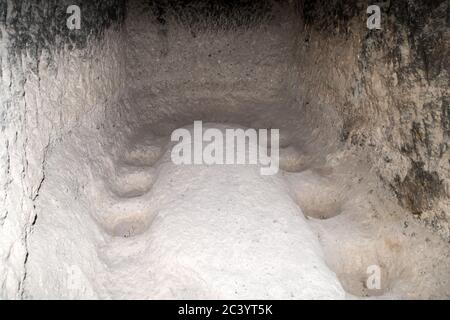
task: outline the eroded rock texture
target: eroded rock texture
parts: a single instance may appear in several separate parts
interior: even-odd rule
[[[81,162],[101,155],[103,146],[118,132],[130,133],[141,124],[166,134],[172,129],[200,118],[206,121],[239,122],[250,127],[278,127],[288,133],[287,138],[310,164],[323,163],[332,152],[341,151],[364,159],[406,210],[421,219],[446,239],[450,239],[450,131],[449,62],[449,8],[446,0],[420,1],[399,0],[382,2],[382,30],[366,29],[367,1],[342,1],[220,1],[214,5],[199,1],[150,1],[126,0],[77,1],[82,11],[82,29],[70,31],[66,26],[66,8],[75,1],[0,0],[0,298],[23,298],[29,252],[29,236],[44,207],[36,205],[46,178],[47,158],[53,147],[64,145],[66,137],[77,131],[72,140],[78,143],[54,159],[70,158],[54,176],[64,182],[58,192],[78,204],[88,193],[82,182],[88,174]],[[71,216],[71,232],[62,222],[54,229],[61,228],[60,236],[73,232],[67,245],[58,243],[60,252],[72,252],[85,247],[94,258],[97,253],[83,231],[86,216]],[[54,202],[54,214],[76,212]],[[51,265],[63,268],[62,260],[50,250]],[[95,277],[98,265],[85,266]],[[47,296],[58,293],[55,288],[45,288]],[[46,271],[49,278],[57,278],[50,269]],[[56,243],[46,232],[42,237]]]
[[[26,266],[28,255],[28,237],[37,218],[34,202],[38,199],[40,189],[45,180],[46,156],[51,145],[61,140],[63,135],[87,119],[80,119],[91,110],[90,126],[102,123],[105,115],[102,109],[107,105],[106,101],[114,101],[120,85],[116,81],[119,71],[117,58],[118,43],[117,35],[105,35],[105,30],[124,19],[123,1],[77,1],[83,11],[83,24],[87,27],[80,30],[71,31],[66,28],[67,8],[74,1],[27,1],[1,0],[0,5],[0,59],[1,65],[0,100],[0,294],[0,298],[20,298],[23,292],[23,283],[26,277]],[[100,64],[109,68],[97,68]]]
[[[312,66],[306,66],[306,70],[319,70],[320,74],[315,81],[318,86],[325,77],[328,87],[321,91],[332,97],[325,101],[337,115],[337,119],[342,121],[340,137],[347,146],[367,156],[374,169],[395,194],[402,206],[429,224],[446,238],[450,236],[449,230],[450,204],[449,200],[450,166],[449,135],[449,7],[447,1],[387,1],[380,4],[382,11],[382,30],[368,30],[365,25],[367,3],[363,1],[305,1],[301,7],[305,23],[305,31],[302,36],[301,56],[310,56]]]

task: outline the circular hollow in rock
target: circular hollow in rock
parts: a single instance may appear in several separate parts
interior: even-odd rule
[[[139,197],[129,198],[105,198],[105,203],[109,203],[107,208],[101,211],[101,215],[97,216],[99,222],[105,231],[112,236],[123,237],[130,237],[138,235],[145,232],[150,226],[155,216],[155,211],[152,207],[152,193],[150,192]]]
[[[345,291],[356,297],[366,297],[389,296],[394,297],[402,285],[402,281],[410,277],[405,268],[405,263],[409,259],[405,259],[404,244],[398,239],[394,237],[381,237],[368,229],[374,227],[364,218],[359,218],[364,215],[356,211],[341,215],[334,219],[320,221],[316,220],[309,223],[318,231],[328,265],[336,274]]]
[[[328,219],[336,216],[340,214],[344,195],[341,187],[334,184],[331,180],[316,173],[310,170],[309,170],[298,173],[290,173],[286,175],[292,193],[295,200],[306,216],[318,219]]]
[[[133,237],[143,233],[148,229],[150,223],[139,219],[133,218],[127,218],[125,219],[121,219],[115,223],[115,224],[112,228],[112,235],[118,237],[125,237],[123,238]]]
[[[133,166],[153,166],[159,160],[161,156],[164,152],[167,144],[167,137],[156,137],[150,136],[143,139],[142,138],[138,141],[130,141],[132,147],[126,150],[122,160],[125,164]]]
[[[303,154],[296,148],[292,146],[285,147],[280,147],[280,155],[279,153],[280,160],[279,165],[282,170],[289,172],[297,172],[301,171],[305,169],[308,161],[304,154]]]
[[[155,169],[150,167],[139,167],[123,166],[116,169],[115,175],[111,180],[110,178],[107,186],[115,195],[126,198],[137,197],[142,195],[148,192],[151,188],[153,184],[155,176]]]

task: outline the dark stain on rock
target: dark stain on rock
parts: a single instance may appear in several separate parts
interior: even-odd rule
[[[156,22],[162,25],[166,25],[169,20],[174,19],[187,26],[205,27],[209,29],[217,28],[226,29],[246,27],[266,21],[270,21],[273,17],[274,4],[278,3],[282,5],[283,1],[266,0],[253,1],[245,0],[218,0],[214,1],[200,0],[147,0],[149,10],[152,12],[156,19]]]
[[[439,175],[435,172],[427,172],[424,168],[424,164],[421,162],[412,162],[412,166],[403,180],[398,175],[396,178],[392,187],[401,205],[405,208],[409,210],[414,214],[420,215],[424,211],[431,209],[433,205],[434,200],[444,195],[444,189],[442,180],[440,180]]]
[[[450,98],[446,96],[442,98],[442,116],[441,120],[442,122],[442,126],[444,130],[444,134],[448,137],[446,138],[450,138]]]
[[[345,1],[335,0],[304,0],[301,5],[303,18],[306,24],[318,30],[331,32],[332,33],[348,33],[348,26],[352,18],[361,14],[365,15],[365,11],[368,5],[365,2],[356,0]]]
[[[32,0],[14,1],[0,0],[0,24],[5,26],[5,30],[8,35],[8,50],[17,54],[26,49],[28,54],[37,58],[44,49],[50,52],[60,49],[66,44],[75,49],[81,49],[86,47],[89,38],[101,38],[105,30],[124,21],[126,0],[103,0],[99,1],[81,0],[76,1],[68,0],[50,0],[44,1]],[[74,4],[79,5],[81,12],[81,30],[69,30],[66,25],[67,19],[70,15],[66,12],[68,7]]]
[[[362,66],[372,66],[371,58],[373,54],[382,51],[388,62],[391,61],[395,67],[400,84],[414,79],[420,81],[423,77],[428,83],[439,78],[449,67],[448,55],[449,43],[445,36],[448,25],[449,7],[446,0],[418,1],[399,0],[379,4],[382,11],[382,28],[390,32],[383,31],[375,32],[367,29],[362,25],[366,33],[361,49],[360,60],[363,60]],[[402,59],[400,47],[409,47],[409,56],[407,60]],[[365,5],[359,14],[363,15],[368,4]],[[394,47],[391,42],[396,43]]]

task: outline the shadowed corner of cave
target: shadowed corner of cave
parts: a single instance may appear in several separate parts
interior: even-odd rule
[[[450,127],[447,1],[389,1],[380,3],[381,28],[369,29],[366,23],[369,16],[366,1],[283,1],[121,0],[81,1],[55,1],[0,1],[0,299],[448,299],[450,295],[450,156],[449,145]],[[249,133],[263,129],[279,129],[279,171],[273,175],[260,175],[261,164],[175,164],[172,152],[177,144],[172,135],[177,128],[195,137],[195,121],[201,121],[203,130],[225,136],[227,129]],[[260,140],[249,146],[244,155],[262,146]],[[184,141],[184,146],[195,149],[195,141]],[[276,144],[266,145],[273,156]]]

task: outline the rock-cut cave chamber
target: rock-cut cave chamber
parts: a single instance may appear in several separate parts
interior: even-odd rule
[[[275,1],[125,0],[71,1],[0,0],[0,298],[9,299],[134,299],[219,299],[246,299],[450,298],[450,130],[448,1],[386,1],[381,3],[381,29],[368,29],[366,1]],[[192,128],[194,121],[202,121],[204,128],[280,129],[278,174],[262,176],[254,165],[176,165],[170,160],[171,134],[176,128]],[[80,25],[67,23],[75,12],[67,9],[72,5],[80,7]]]

